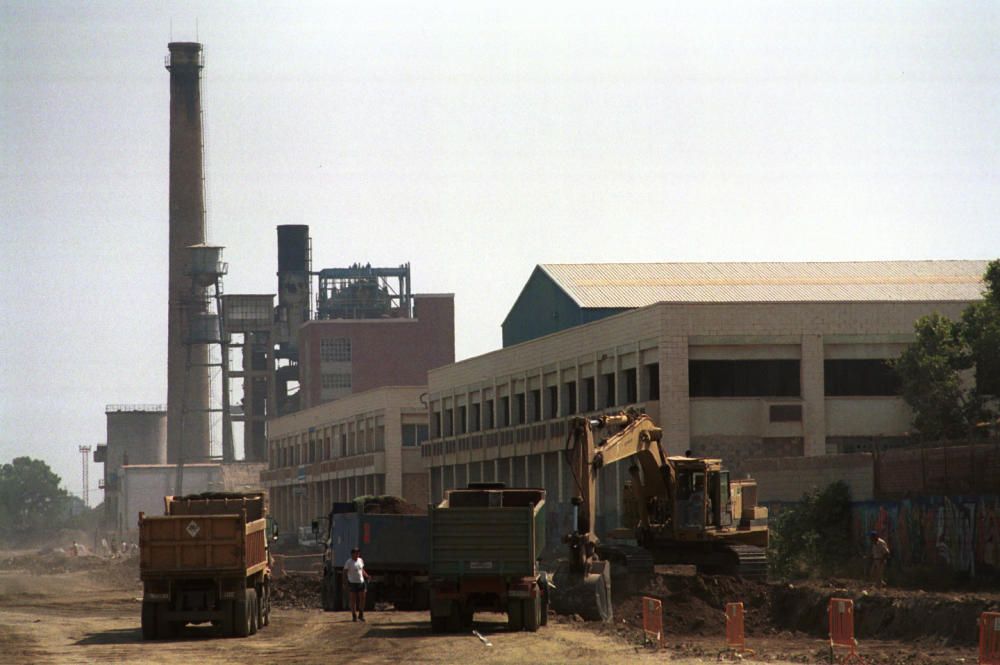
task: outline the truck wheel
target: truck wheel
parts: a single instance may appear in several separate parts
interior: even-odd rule
[[[529,598],[522,601],[524,629],[530,632],[537,632],[541,622],[541,598],[539,594],[533,598]]]
[[[450,605],[450,612],[447,618],[447,628],[448,632],[456,633],[462,631],[463,625],[463,618],[464,610],[462,604],[458,601],[452,601]]]
[[[344,588],[344,583],[342,569],[338,569],[330,579],[332,608],[336,611],[342,611],[347,609],[347,604],[348,600]]]
[[[321,607],[325,611],[332,611],[332,600],[330,591],[329,578],[324,576],[320,584]]]
[[[429,588],[425,585],[418,585],[414,591],[413,609],[417,611],[425,611],[429,609],[430,605],[430,595]]]
[[[508,613],[508,622],[507,626],[509,631],[520,631],[523,627],[523,605],[521,599],[510,599],[508,602],[507,615]]]
[[[249,591],[246,591],[242,598],[237,598],[233,605],[233,621],[234,629],[233,634],[237,637],[246,637],[250,634],[249,630],[250,626],[249,601]]]
[[[540,618],[539,625],[543,626],[547,625],[548,621],[549,596],[547,582],[546,582],[545,586],[540,589],[541,606],[540,611]]]
[[[148,601],[142,603],[141,614],[141,631],[143,640],[153,640],[157,638],[157,619],[156,604]]]
[[[258,618],[259,608],[258,597],[255,589],[248,589],[247,592],[248,596],[247,600],[249,625],[248,629],[251,636],[257,633],[258,625]]]
[[[222,600],[219,606],[223,616],[221,623],[221,635],[227,637],[231,637],[235,635],[235,626],[234,622],[235,604],[232,600]]]
[[[431,615],[431,628],[433,633],[443,633],[447,631],[448,625],[448,616],[435,616]]]
[[[260,610],[258,614],[260,627],[267,626],[269,625],[270,604],[270,587],[269,582],[266,582],[262,587],[262,598],[260,601]]]
[[[166,606],[158,606],[156,612],[157,635],[159,639],[176,639],[180,626],[178,623],[166,619]]]

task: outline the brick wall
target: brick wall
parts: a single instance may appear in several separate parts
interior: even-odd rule
[[[835,481],[844,481],[850,489],[852,501],[870,501],[874,496],[874,465],[872,455],[867,453],[822,456],[749,459],[744,462],[743,467],[758,483],[758,500],[764,502],[792,502],[800,500],[802,495],[815,489],[822,489]]]
[[[894,449],[881,452],[876,458],[876,493],[879,498],[899,498],[916,495],[992,493],[1000,487],[1000,439],[987,443],[978,444]]]
[[[775,458],[798,457],[803,455],[804,443],[802,437],[780,437],[768,438],[737,436],[717,436],[693,437],[690,446],[695,456],[717,457],[723,459],[723,468],[731,471],[733,478],[741,478],[748,470],[747,465],[748,461],[764,458]]]

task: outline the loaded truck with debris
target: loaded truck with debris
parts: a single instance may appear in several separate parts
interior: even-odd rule
[[[507,612],[509,630],[535,631],[547,622],[549,584],[547,574],[539,568],[538,559],[545,546],[545,491],[541,489],[508,489],[501,483],[472,483],[465,489],[456,489],[446,492],[444,501],[430,510],[431,563],[431,622],[433,632],[452,632],[471,628],[475,611]]]
[[[422,509],[397,497],[361,497],[353,502],[335,503],[327,517],[327,537],[324,542],[323,575],[321,583],[321,601],[324,611],[348,610],[349,598],[342,568],[354,547],[359,548],[370,576],[366,604],[370,610],[377,603],[392,603],[398,610],[426,610],[429,606],[430,531],[427,514],[418,514]]]
[[[276,530],[267,515],[266,498],[264,492],[244,493],[207,493],[177,497],[165,496],[165,516],[139,515],[140,576],[144,590],[141,613],[142,639],[171,639],[188,623],[211,623],[225,635],[248,636],[269,623],[271,578],[269,540],[276,538]]]

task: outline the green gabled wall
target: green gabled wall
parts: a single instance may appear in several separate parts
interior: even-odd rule
[[[503,348],[625,311],[631,308],[582,308],[544,271],[537,265],[502,324],[502,334]]]

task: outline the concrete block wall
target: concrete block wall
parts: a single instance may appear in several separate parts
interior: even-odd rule
[[[764,502],[790,502],[799,501],[805,493],[824,488],[837,481],[844,481],[850,489],[852,501],[868,501],[874,499],[874,457],[867,453],[848,454],[804,457],[763,458],[746,460],[742,468],[758,481],[758,500]]]

